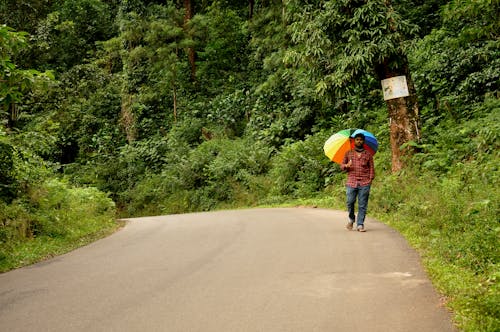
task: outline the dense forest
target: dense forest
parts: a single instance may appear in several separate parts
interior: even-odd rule
[[[380,145],[375,158],[377,177],[373,185],[368,213],[399,230],[421,254],[430,277],[454,313],[457,326],[464,331],[498,331],[500,327],[500,250],[498,167],[499,155],[500,6],[497,0],[139,0],[1,0],[0,13],[0,271],[6,271],[70,249],[112,232],[118,217],[155,215],[296,202],[343,209],[345,174],[323,154],[323,143],[332,134],[345,128],[363,128],[377,135]],[[408,81],[409,96],[384,101],[381,80],[402,75]]]

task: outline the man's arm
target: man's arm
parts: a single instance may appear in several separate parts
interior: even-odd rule
[[[350,168],[352,164],[352,162],[353,161],[349,160],[349,152],[348,150],[345,154],[343,159],[340,165],[342,171],[348,171]]]
[[[375,170],[373,158],[374,157],[370,156],[370,179],[372,182],[375,177]]]

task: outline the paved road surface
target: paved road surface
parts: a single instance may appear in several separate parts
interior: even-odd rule
[[[440,300],[422,269],[418,256],[394,230],[368,218],[366,234],[344,229],[345,213],[322,209],[290,208],[286,209],[261,209],[191,214],[131,219],[123,229],[109,237],[65,255],[31,266],[0,275],[0,331],[180,331],[226,332],[255,331],[263,332],[362,331],[444,332],[453,330],[449,314],[440,304]]]

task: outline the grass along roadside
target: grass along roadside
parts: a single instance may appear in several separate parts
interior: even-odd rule
[[[448,307],[453,310],[455,323],[462,331],[487,332],[500,331],[500,270],[498,263],[500,256],[500,226],[498,222],[499,203],[490,197],[499,197],[499,191],[493,181],[476,176],[467,176],[468,170],[462,172],[443,176],[438,179],[429,174],[417,175],[408,173],[397,176],[389,176],[375,186],[370,202],[369,214],[400,232],[419,253],[425,268],[436,289],[445,296]]]
[[[500,330],[499,308],[500,304],[500,289],[498,283],[500,273],[497,264],[492,264],[484,270],[480,271],[466,267],[444,256],[441,249],[437,248],[435,244],[441,240],[438,236],[422,237],[413,221],[405,220],[401,217],[377,215],[376,218],[397,230],[406,238],[410,245],[418,251],[422,259],[423,264],[435,288],[444,296],[447,307],[451,309],[454,315],[454,320],[461,331],[480,332],[492,332]],[[460,241],[460,239],[455,239],[451,241],[444,241],[446,246],[452,246],[454,241]]]
[[[85,245],[110,234],[120,227],[121,223],[115,221],[116,210],[114,202],[105,194],[94,188],[75,188],[57,179],[52,179],[30,189],[27,194],[8,204],[0,201],[0,272],[4,272],[68,252],[74,249]]]
[[[0,261],[0,273],[32,264],[43,261],[47,259],[67,253],[71,251],[89,244],[112,234],[125,224],[120,221],[104,224],[103,227],[92,232],[76,237],[67,238],[43,236],[11,245],[9,248],[3,247],[0,250],[4,252],[0,254],[4,257]]]

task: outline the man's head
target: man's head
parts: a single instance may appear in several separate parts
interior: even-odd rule
[[[354,143],[356,148],[363,148],[363,145],[365,141],[365,137],[363,133],[357,133],[354,137]]]

